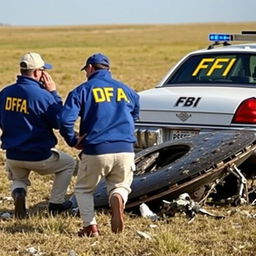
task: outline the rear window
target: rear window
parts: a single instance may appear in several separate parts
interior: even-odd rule
[[[210,84],[222,83],[227,84],[256,84],[256,55],[248,54],[208,54],[206,55],[197,55],[189,57],[176,71],[172,76],[168,78],[164,84],[166,86],[173,84],[191,84],[199,83]]]

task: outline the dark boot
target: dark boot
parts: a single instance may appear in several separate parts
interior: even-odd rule
[[[72,206],[73,205],[71,201],[68,200],[66,201],[65,202],[61,204],[49,203],[48,212],[49,210],[49,212],[52,216],[56,216],[56,215],[66,211],[71,210]]]
[[[14,200],[14,203],[15,207],[14,212],[15,218],[19,219],[23,219],[26,218],[27,215],[25,203],[26,191],[24,188],[17,188],[12,191],[12,196]]]

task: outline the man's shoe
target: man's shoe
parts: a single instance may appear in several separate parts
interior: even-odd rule
[[[57,216],[55,215],[60,214],[67,211],[71,209],[73,204],[72,203],[72,202],[68,200],[66,201],[65,202],[61,204],[49,203],[49,205],[48,209],[49,213],[53,216]]]
[[[81,237],[87,236],[88,237],[95,237],[99,236],[99,233],[97,225],[91,225],[84,227],[80,230],[78,232],[78,236]]]
[[[110,200],[111,212],[112,216],[111,221],[111,228],[113,233],[120,233],[123,231],[124,227],[124,203],[122,198],[120,194],[116,193],[115,193],[111,196]]]
[[[27,214],[25,204],[26,190],[23,188],[17,188],[12,191],[12,196],[14,200],[14,203],[15,207],[14,212],[15,218],[19,219],[23,219],[26,218]]]

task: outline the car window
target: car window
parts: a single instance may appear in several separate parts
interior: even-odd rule
[[[171,84],[180,84],[178,83],[187,84],[192,84],[196,83],[211,84],[221,83],[228,84],[256,84],[256,55],[248,54],[235,54],[211,54],[197,55],[191,56],[178,68],[176,72],[168,78],[164,84],[164,86],[171,86]]]

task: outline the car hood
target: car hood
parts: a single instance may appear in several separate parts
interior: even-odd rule
[[[163,87],[155,88],[140,92],[140,101],[141,107],[140,122],[176,123],[185,124],[219,125],[223,125],[227,126],[231,125],[233,116],[240,103],[246,99],[254,97],[255,93],[255,88],[229,87],[208,87],[175,86],[171,87]]]

